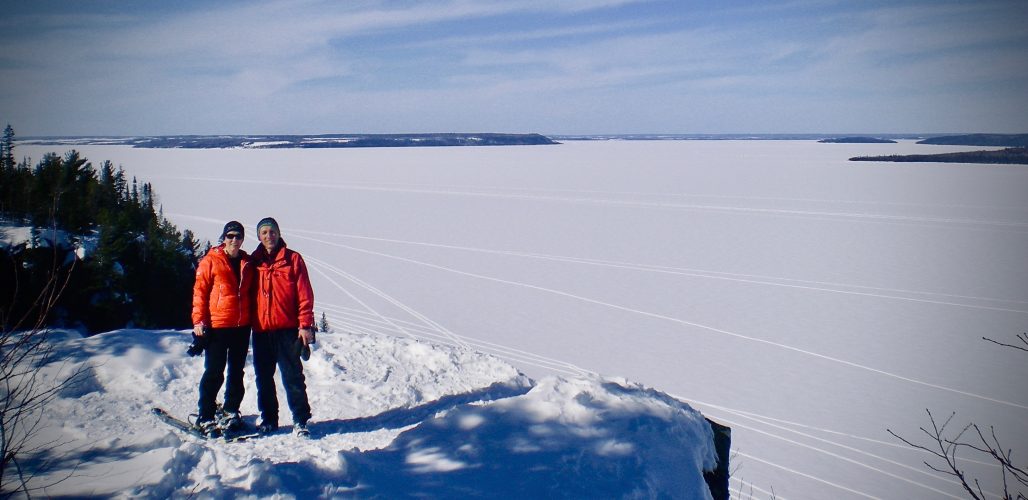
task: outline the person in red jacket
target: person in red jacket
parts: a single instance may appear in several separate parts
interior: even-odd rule
[[[262,417],[257,431],[265,434],[273,432],[278,428],[278,402],[274,377],[276,366],[280,369],[288,405],[292,413],[295,434],[309,438],[308,421],[311,417],[301,359],[301,353],[309,353],[309,346],[315,342],[313,305],[314,295],[305,263],[300,254],[288,248],[280,235],[278,223],[269,217],[258,222],[257,229],[260,244],[252,255],[257,275],[254,304],[253,339],[254,366],[259,410]]]
[[[237,430],[242,424],[239,413],[239,407],[244,395],[244,369],[251,333],[251,306],[254,270],[246,252],[241,249],[244,236],[243,226],[238,221],[230,221],[225,225],[220,239],[221,244],[208,252],[198,265],[194,286],[192,316],[195,344],[203,345],[205,353],[205,369],[200,381],[197,424],[205,434],[213,437],[220,434],[220,429]],[[226,364],[228,373],[222,415],[215,415],[217,394],[225,380]],[[220,422],[214,420],[219,416]]]

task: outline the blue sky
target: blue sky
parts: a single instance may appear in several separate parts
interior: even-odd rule
[[[1028,132],[1028,1],[835,1],[541,0],[339,1],[291,0],[259,2],[44,0],[29,2],[4,1],[0,27],[0,121],[13,124],[18,135],[263,134],[450,132],[535,132],[551,134],[662,133],[825,133]]]

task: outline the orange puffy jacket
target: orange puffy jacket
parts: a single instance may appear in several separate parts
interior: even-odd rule
[[[266,331],[291,328],[314,328],[314,295],[304,260],[298,253],[287,248],[284,240],[280,240],[280,246],[273,256],[269,255],[262,245],[253,252],[252,259],[256,269],[256,279],[253,324],[254,331]]]
[[[224,244],[210,250],[199,263],[194,284],[192,319],[194,325],[199,324],[215,328],[227,328],[251,325],[251,306],[253,282],[255,273],[253,265],[245,251],[240,250],[240,277],[238,282],[230,264],[228,255],[224,253]]]

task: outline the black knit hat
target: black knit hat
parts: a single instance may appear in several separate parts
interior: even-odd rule
[[[224,227],[223,231],[220,236],[219,241],[223,241],[226,235],[230,232],[236,232],[241,235],[244,235],[245,233],[243,225],[239,222],[234,220],[227,223]]]

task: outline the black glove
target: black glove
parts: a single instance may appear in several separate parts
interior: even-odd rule
[[[209,339],[209,333],[205,333],[205,336],[199,337],[194,333],[192,336],[192,342],[186,352],[189,356],[193,357],[198,356],[203,353],[203,352],[207,346]]]
[[[311,354],[311,350],[309,346],[304,344],[303,339],[298,337],[295,343],[295,347],[296,351],[300,358],[304,361],[309,361]]]

